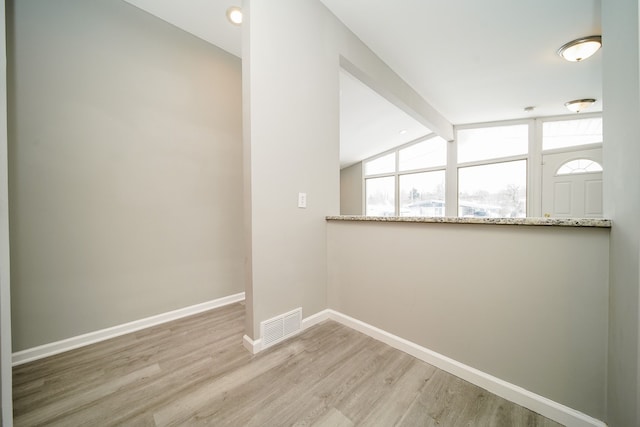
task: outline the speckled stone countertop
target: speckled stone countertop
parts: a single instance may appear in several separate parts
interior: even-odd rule
[[[539,217],[517,218],[482,218],[442,217],[385,217],[345,215],[343,216],[327,216],[325,220],[332,221],[360,221],[383,222],[402,222],[427,223],[477,224],[498,225],[550,226],[573,227],[582,227],[611,228],[611,220],[607,219],[587,218],[545,218]]]

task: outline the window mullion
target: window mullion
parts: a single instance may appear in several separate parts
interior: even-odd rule
[[[400,199],[399,176],[399,148],[395,153],[395,216],[398,217],[400,216]]]
[[[496,158],[485,160],[474,161],[462,163],[458,164],[457,167],[462,168],[466,167],[479,166],[491,164],[522,160],[527,160],[529,155],[516,155],[518,156],[513,156],[500,158]]]
[[[528,181],[527,190],[528,195],[527,200],[527,216],[538,217],[542,215],[542,125],[542,121],[535,119],[530,127],[529,138],[529,152],[527,166]]]
[[[445,216],[450,217],[458,217],[458,195],[457,168],[458,170],[457,161],[457,140],[455,139],[447,143],[447,161],[445,181]],[[454,139],[456,134],[454,129]]]

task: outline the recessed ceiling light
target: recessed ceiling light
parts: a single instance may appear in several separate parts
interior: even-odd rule
[[[524,108],[524,111],[529,113],[534,111],[535,107],[533,106],[528,106]]]
[[[243,17],[242,11],[240,7],[235,6],[231,6],[233,7],[228,8],[226,12],[227,19],[233,24],[235,25],[239,25],[242,23]]]
[[[567,102],[564,104],[570,111],[578,113],[583,110],[588,108],[593,105],[596,101],[595,99],[578,99],[580,100],[575,100]]]
[[[574,40],[560,47],[557,52],[560,56],[569,61],[574,62],[579,62],[593,55],[602,45],[602,39],[600,35],[594,35]]]
[[[407,133],[407,130],[405,129],[401,130],[399,132],[400,135],[403,135]]]

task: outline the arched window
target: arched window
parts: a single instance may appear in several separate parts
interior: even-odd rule
[[[582,158],[569,161],[563,164],[558,170],[556,174],[561,175],[578,174],[587,173],[602,172],[603,170],[602,166],[599,163],[589,159]]]

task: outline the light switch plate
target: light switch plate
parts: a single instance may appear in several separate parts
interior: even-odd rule
[[[306,208],[307,206],[307,194],[305,193],[299,193],[298,196],[298,208]]]

